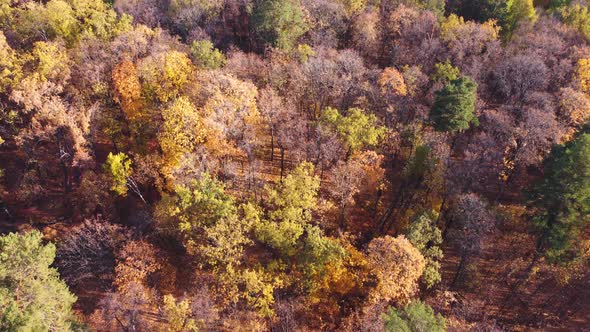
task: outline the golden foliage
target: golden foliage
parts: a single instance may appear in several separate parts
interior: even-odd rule
[[[386,67],[379,76],[378,83],[383,94],[391,91],[395,94],[402,96],[406,96],[408,92],[404,79],[402,75],[399,71],[392,67]]]
[[[152,245],[144,241],[131,241],[124,245],[118,254],[117,264],[115,268],[115,275],[116,275],[114,283],[118,289],[124,289],[129,284],[134,282],[146,285],[148,276],[162,268],[162,264],[158,261],[159,253]]]
[[[139,68],[140,75],[143,80],[144,87],[146,95],[156,99],[161,102],[166,102],[180,95],[181,91],[191,80],[196,69],[187,55],[184,53],[176,51],[168,51],[168,52],[149,57],[143,60]]]
[[[167,331],[172,332],[198,331],[198,321],[192,318],[191,301],[187,299],[178,302],[173,295],[165,295],[163,298],[162,309],[163,316],[167,320],[166,329]]]
[[[381,300],[392,301],[402,304],[408,302],[418,289],[418,280],[422,276],[425,266],[425,260],[418,250],[402,235],[395,238],[386,235],[385,237],[373,239],[369,244],[367,252],[369,263],[379,282],[375,290],[372,295],[373,300],[377,301]]]
[[[22,59],[7,43],[4,33],[0,30],[0,92],[5,92],[17,84],[22,76]]]
[[[185,97],[180,97],[162,111],[162,115],[164,122],[158,137],[159,143],[164,155],[165,163],[165,167],[174,167],[179,161],[183,154],[191,152],[197,145],[204,142],[206,135],[206,131],[201,117],[198,113],[194,105]]]
[[[112,78],[115,90],[115,101],[120,104],[128,119],[133,120],[139,117],[143,103],[141,97],[141,86],[135,64],[129,60],[125,60],[113,67],[112,74]]]
[[[578,61],[576,71],[577,77],[580,85],[580,89],[584,92],[588,94],[590,93],[590,59],[588,58],[584,58],[579,60]]]

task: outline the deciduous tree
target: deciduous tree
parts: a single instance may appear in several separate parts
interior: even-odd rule
[[[442,332],[446,331],[445,319],[439,314],[435,314],[431,307],[424,303],[418,300],[416,300],[408,304],[401,310],[391,307],[390,306],[385,316],[385,332]]]
[[[388,236],[373,239],[368,245],[367,252],[369,262],[378,280],[378,284],[372,296],[374,300],[394,301],[397,303],[406,303],[414,295],[418,288],[418,281],[424,270],[425,266],[425,260],[418,250],[406,239],[402,236],[395,238]]]

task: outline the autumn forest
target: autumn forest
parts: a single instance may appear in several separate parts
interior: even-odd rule
[[[351,332],[528,331],[590,331],[590,2],[583,0],[0,0],[0,331],[173,331],[347,331]]]

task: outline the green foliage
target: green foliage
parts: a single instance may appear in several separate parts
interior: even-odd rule
[[[533,0],[507,0],[507,20],[506,24],[504,28],[504,34],[508,37],[510,37],[519,25],[528,22],[533,22],[537,19],[537,15],[534,7]]]
[[[267,42],[278,48],[285,50],[291,50],[297,43],[298,38],[304,34],[309,29],[308,24],[305,20],[300,4],[298,0],[255,0],[252,16],[252,22],[257,33]]]
[[[201,40],[197,41],[194,41],[191,46],[191,54],[195,64],[197,65],[197,67],[208,69],[218,69],[224,66],[227,61],[223,53],[219,50],[214,47],[212,42],[208,40]]]
[[[507,19],[507,0],[460,0],[455,2],[454,12],[468,20],[474,20],[478,22],[485,22],[491,20],[497,21],[501,26],[505,26]]]
[[[65,283],[61,281],[57,269],[49,267],[54,262],[56,248],[53,244],[42,245],[42,234],[36,230],[22,235],[11,233],[0,237],[0,330],[5,331],[67,331],[71,329],[72,317],[71,306],[76,301],[76,297],[70,293]]]
[[[300,44],[298,45],[297,46],[296,55],[300,62],[303,63],[307,62],[309,58],[315,56],[316,54],[313,48],[307,44]]]
[[[324,236],[322,230],[316,226],[308,225],[305,230],[306,236],[303,242],[303,248],[301,253],[299,256],[299,264],[303,269],[306,276],[306,280],[313,282],[307,286],[309,288],[314,288],[313,281],[324,274],[327,264],[335,264],[340,261],[345,257],[346,253],[345,249],[335,240]]]
[[[234,266],[239,264],[239,259],[241,258],[244,247],[252,243],[248,235],[253,225],[253,220],[246,218],[240,218],[236,215],[232,215],[221,219],[213,225],[204,227],[204,234],[206,239],[198,244],[197,248],[211,266],[226,266],[230,265]]]
[[[314,165],[308,162],[304,162],[299,165],[287,176],[274,187],[267,188],[268,202],[274,209],[270,214],[272,220],[310,221],[311,217],[311,212],[315,209],[317,202],[318,192],[320,185],[320,178],[314,175]]]
[[[180,185],[176,186],[172,195],[165,194],[156,208],[156,216],[160,223],[161,228],[179,236],[190,252],[197,253],[205,258],[206,262],[212,266],[226,267],[238,265],[244,247],[252,242],[247,235],[254,224],[259,221],[258,211],[252,204],[246,204],[241,208],[243,217],[238,216],[239,210],[236,206],[233,198],[225,192],[224,185],[207,173],[203,173],[199,179],[194,179],[187,185]]]
[[[419,4],[421,8],[432,11],[436,16],[440,18],[444,17],[445,11],[445,0],[418,0]]]
[[[579,4],[575,4],[567,7],[560,8],[559,12],[564,23],[576,29],[588,40],[590,40],[590,11],[587,6],[583,6]]]
[[[533,223],[540,234],[539,246],[549,260],[553,262],[566,262],[576,258],[580,253],[581,248],[580,243],[583,231],[588,224],[588,216],[590,212],[590,134],[584,133],[572,141],[554,148],[545,163],[545,178],[533,188],[531,192],[529,205],[534,211]]]
[[[564,7],[568,6],[571,2],[571,0],[550,0],[548,7],[552,9],[555,9]]]
[[[407,239],[411,242],[414,247],[419,250],[425,259],[426,264],[422,278],[422,280],[428,289],[441,281],[440,268],[440,261],[443,257],[443,253],[440,247],[442,243],[442,235],[440,230],[436,225],[437,214],[434,212],[430,213],[421,213],[410,225],[406,235]]]
[[[447,132],[452,134],[463,131],[469,128],[471,124],[480,125],[475,113],[475,107],[477,84],[470,78],[465,76],[452,81],[439,91],[436,92],[434,103],[430,113],[430,117],[434,124],[435,130]]]
[[[413,179],[418,180],[422,178],[427,174],[433,170],[436,165],[437,161],[432,157],[432,153],[431,148],[425,145],[420,145],[416,147],[416,148],[412,156],[408,161],[404,169],[404,175],[409,178]]]
[[[199,230],[202,226],[212,226],[222,219],[236,215],[237,211],[232,197],[225,193],[224,184],[217,180],[207,173],[203,173],[199,179],[192,180],[189,185],[178,185],[174,190],[174,195],[165,195],[163,199],[168,206],[163,206],[168,213],[168,216],[177,218],[177,222],[176,227],[179,232],[190,236]]]
[[[198,321],[192,318],[191,301],[187,299],[178,302],[172,295],[166,295],[163,297],[162,310],[163,314],[168,323],[168,329],[170,332],[193,331],[195,332],[199,330],[198,325]]]
[[[384,318],[385,322],[385,331],[390,332],[444,332],[446,329],[445,319],[439,314],[435,314],[431,307],[420,301],[413,301],[401,310],[391,307],[389,309]]]
[[[107,157],[105,164],[103,166],[104,171],[110,176],[111,180],[111,190],[118,194],[122,196],[126,196],[128,189],[128,185],[127,187],[128,179],[132,173],[132,162],[126,154],[121,152],[116,154],[110,153]]]
[[[274,290],[282,285],[282,281],[259,269],[257,270],[252,270],[248,269],[243,271],[239,277],[240,284],[242,284],[244,289],[242,295],[248,304],[253,307],[264,317],[270,317],[274,315],[272,308],[274,301]]]
[[[276,186],[267,188],[268,200],[268,204],[272,209],[268,214],[270,220],[263,221],[258,226],[256,230],[256,236],[261,242],[265,243],[278,250],[285,255],[290,256],[295,254],[296,244],[303,233],[306,225],[310,222],[312,217],[311,213],[316,208],[318,191],[320,186],[320,181],[318,177],[313,175],[314,171],[313,165],[308,162],[304,162],[296,168]]]
[[[26,6],[16,6],[8,10],[3,8],[2,15],[6,18],[4,22],[19,33],[23,39],[34,39],[35,35],[41,33],[50,39],[61,38],[67,42],[70,46],[84,37],[94,37],[102,39],[108,39],[131,29],[132,18],[127,15],[117,16],[114,10],[103,1],[85,0],[52,0],[44,4],[30,1]]]
[[[385,136],[386,132],[386,127],[377,126],[377,119],[375,115],[371,114],[367,114],[362,110],[358,108],[353,108],[349,109],[346,116],[341,115],[336,108],[329,108],[324,109],[320,122],[328,127],[333,129],[339,136],[343,142],[349,154],[357,151],[365,147],[378,145]]]
[[[460,69],[456,67],[452,66],[452,65],[448,59],[446,62],[436,63],[435,66],[435,72],[431,78],[434,81],[439,82],[446,85],[455,80],[459,78],[460,73]]]

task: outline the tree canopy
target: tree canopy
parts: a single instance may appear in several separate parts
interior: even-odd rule
[[[51,266],[54,260],[56,249],[53,244],[43,244],[41,232],[32,231],[24,234],[11,233],[0,237],[0,327],[7,331],[42,331],[59,330],[66,331],[71,329],[74,318],[72,310],[72,305],[77,299],[68,289],[67,285],[60,279],[58,271]]]

